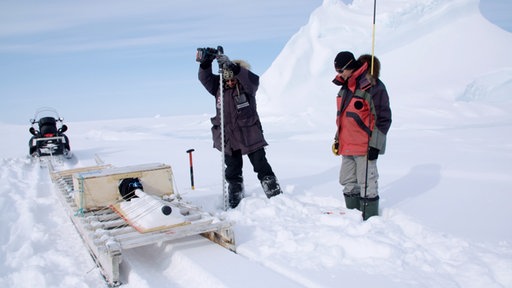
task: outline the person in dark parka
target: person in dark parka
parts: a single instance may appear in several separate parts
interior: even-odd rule
[[[216,116],[211,118],[212,128],[213,147],[222,152],[221,127],[221,88],[223,97],[224,127],[225,176],[228,184],[229,204],[231,208],[237,207],[244,195],[243,177],[242,173],[243,161],[242,155],[247,155],[268,198],[281,194],[281,189],[276,177],[266,157],[264,147],[268,145],[264,137],[261,123],[256,109],[256,92],[259,86],[259,76],[250,71],[250,67],[247,62],[240,60],[231,61],[225,54],[216,55],[219,67],[222,67],[223,79],[222,87],[220,87],[220,75],[212,74],[212,63],[215,58],[206,58],[200,63],[198,75],[199,80],[208,92],[215,97],[216,109]]]

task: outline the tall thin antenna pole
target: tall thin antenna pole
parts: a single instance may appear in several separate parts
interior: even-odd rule
[[[372,39],[372,49],[371,66],[371,70],[370,70],[372,77],[374,74],[374,62],[375,36],[375,32],[376,4],[376,0],[374,0],[373,18]],[[367,219],[366,218],[366,207],[368,203],[366,199],[367,195],[367,190],[368,186],[367,182],[368,180],[368,167],[369,161],[368,157],[368,153],[367,151],[366,159],[365,184],[364,191],[364,195],[365,201],[363,202],[362,213],[363,220]],[[370,148],[369,145],[370,140],[370,136],[368,136],[368,149]]]
[[[375,41],[375,35],[376,11],[376,0],[374,0],[373,19],[372,44],[372,49],[371,68],[371,74],[373,77],[374,73],[374,59]]]

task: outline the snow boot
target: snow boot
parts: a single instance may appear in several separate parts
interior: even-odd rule
[[[236,208],[239,204],[244,196],[244,187],[243,182],[230,182],[228,185],[228,199],[230,208]]]
[[[379,204],[379,196],[377,196],[373,198],[361,198],[360,201],[360,206],[359,210],[362,211],[363,220],[365,221],[369,218],[373,216],[378,216]]]
[[[360,210],[360,195],[359,193],[349,194],[345,194],[344,192],[344,197],[347,210],[348,209],[356,209]]]
[[[261,184],[264,191],[267,197],[268,198],[269,198],[273,197],[282,193],[280,186],[275,176],[266,176],[261,180]]]

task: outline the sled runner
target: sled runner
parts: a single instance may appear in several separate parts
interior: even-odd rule
[[[175,193],[172,170],[169,165],[157,163],[116,168],[109,165],[102,165],[61,171],[57,171],[50,165],[50,174],[59,191],[59,195],[72,221],[110,287],[121,285],[119,267],[122,260],[122,252],[125,250],[200,234],[230,250],[235,252],[234,236],[231,228],[232,223],[219,219],[183,201],[177,192]]]
[[[68,136],[64,133],[68,129],[67,125],[63,124],[63,118],[59,116],[56,110],[48,107],[44,107],[37,110],[34,116],[35,117],[30,120],[31,126],[28,131],[33,135],[29,141],[29,155],[35,159],[43,160],[47,159],[52,160],[59,160],[54,162],[62,162],[62,157],[70,159],[72,156]]]

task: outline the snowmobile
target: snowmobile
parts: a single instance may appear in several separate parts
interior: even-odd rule
[[[68,159],[72,157],[68,136],[64,134],[68,129],[67,125],[63,124],[63,118],[59,116],[59,115],[55,109],[45,107],[37,110],[34,116],[34,118],[30,119],[31,126],[28,131],[33,135],[29,141],[29,155],[34,158],[39,157],[49,157],[51,158],[55,156],[61,157],[62,156]]]

